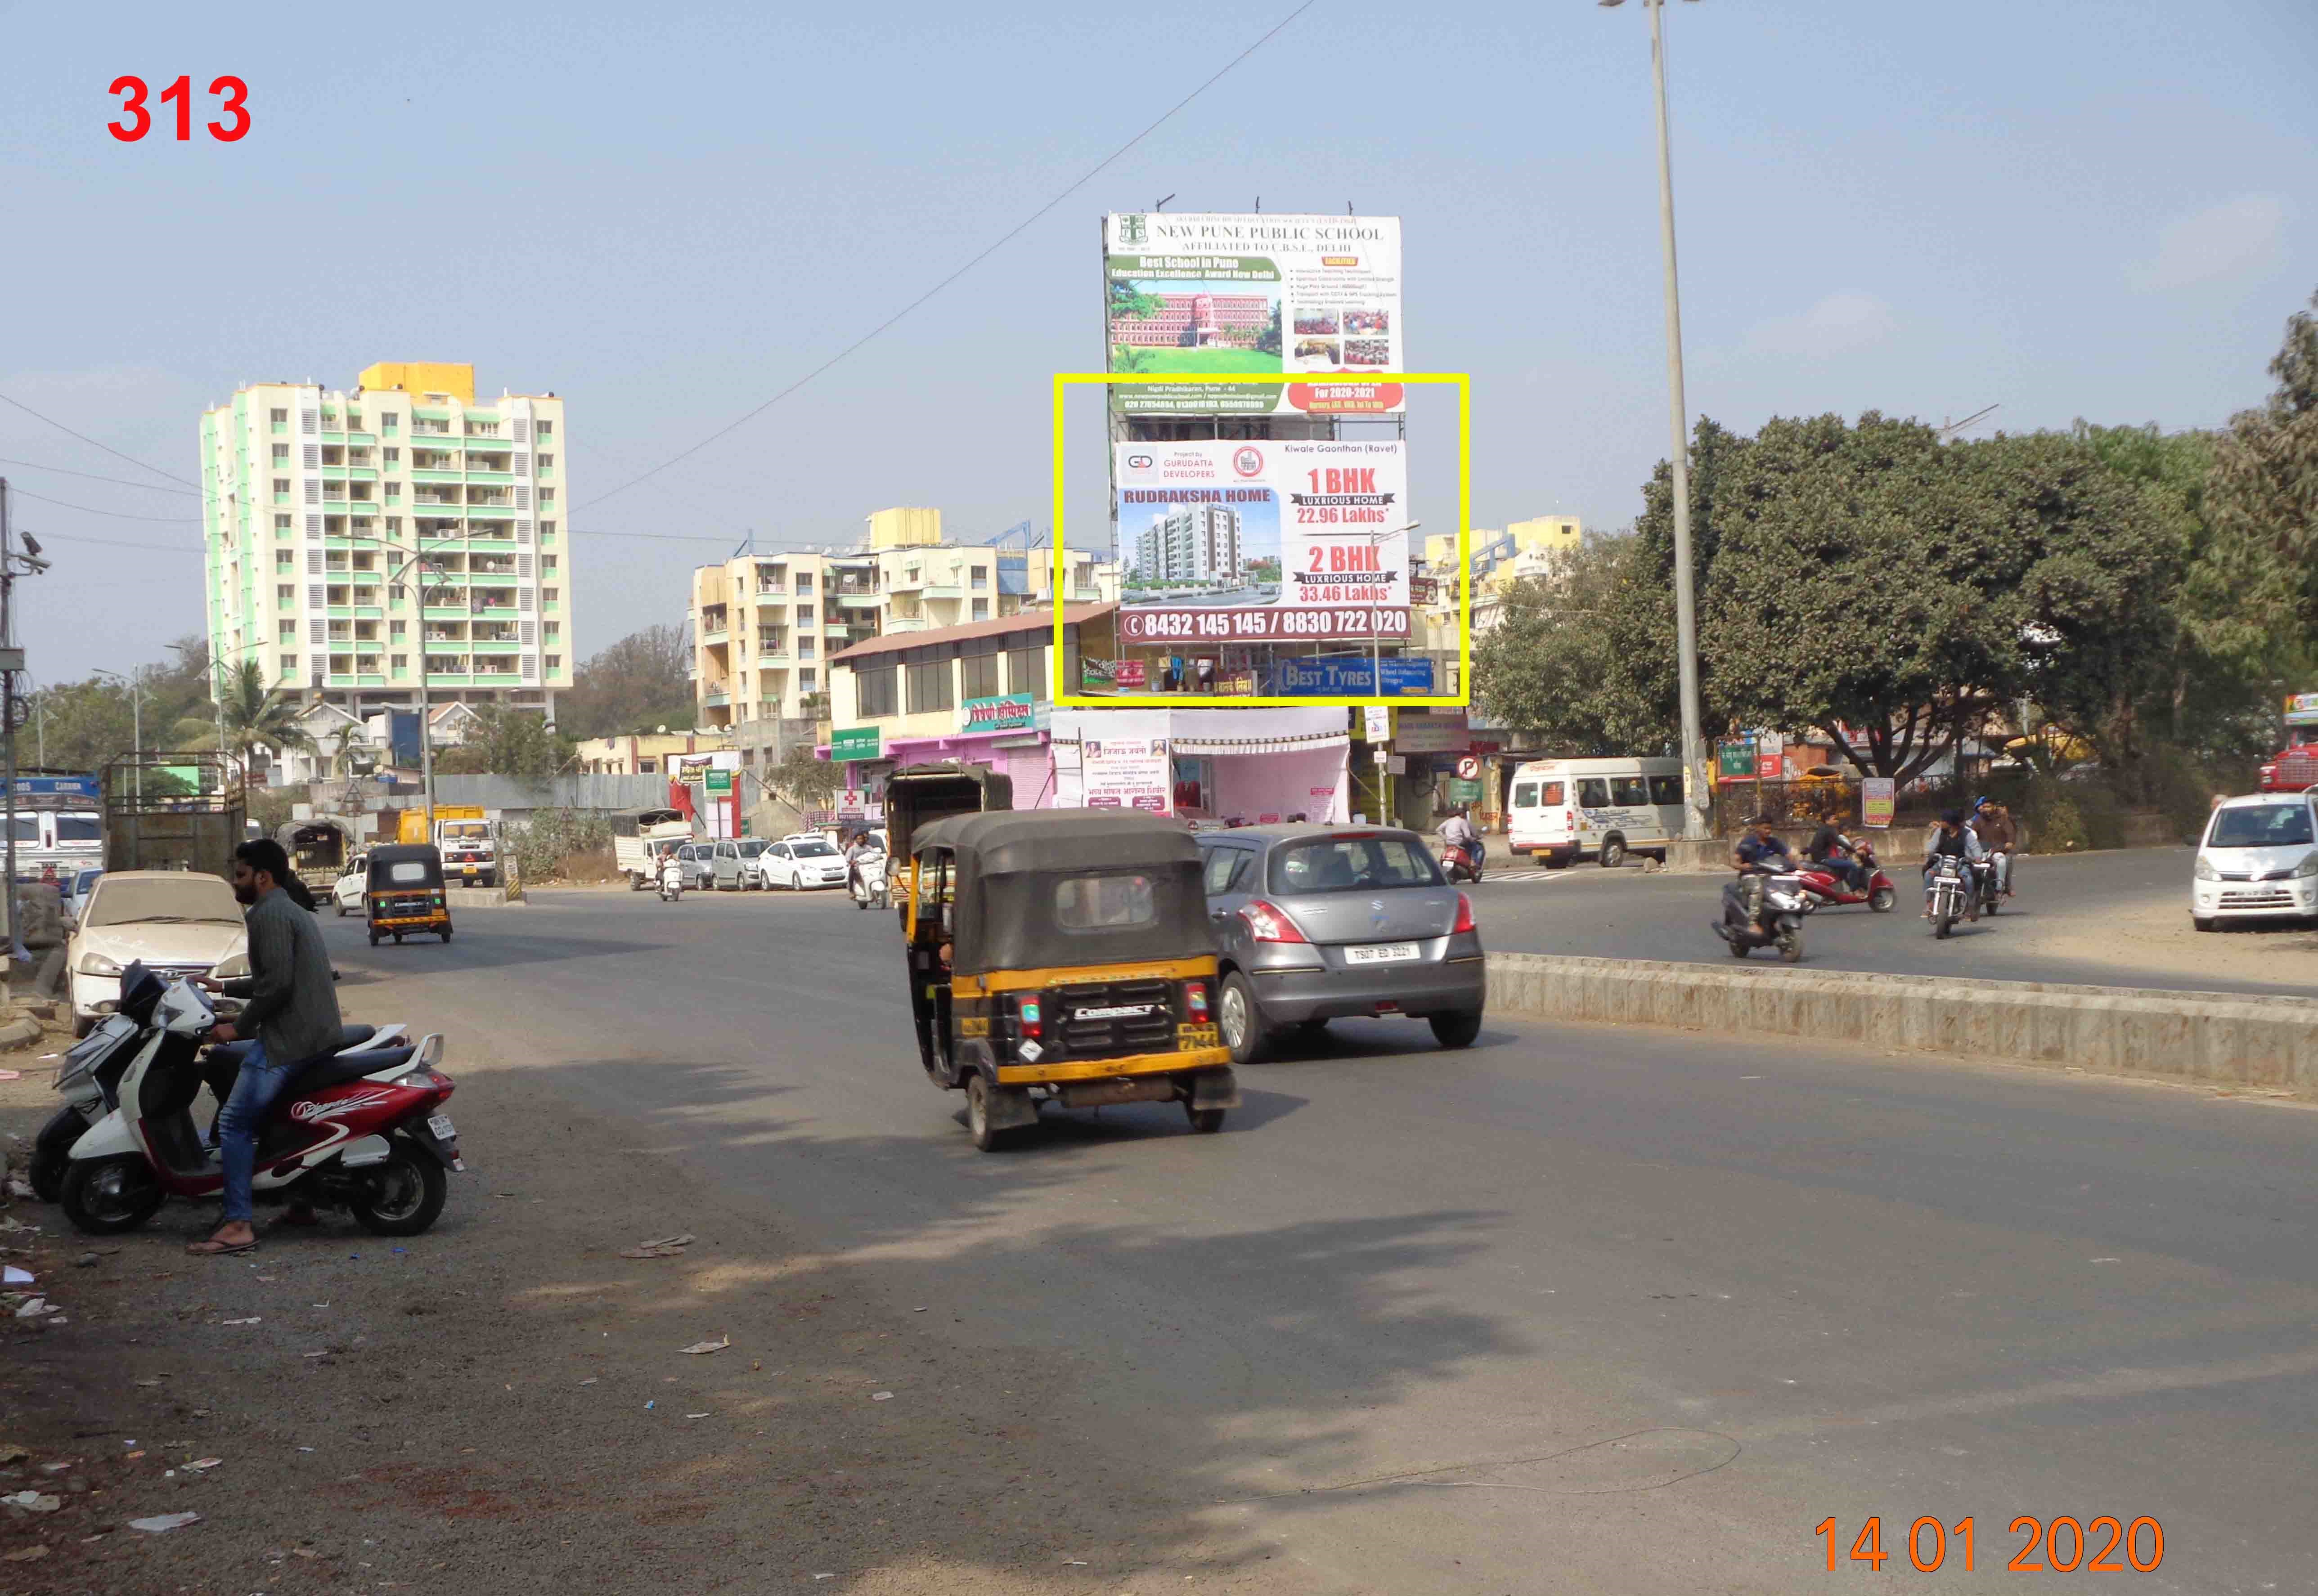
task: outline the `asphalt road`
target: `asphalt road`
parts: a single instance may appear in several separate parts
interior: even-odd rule
[[[2096,961],[2040,952],[2041,932],[2062,922],[2097,931],[2103,911],[2161,905],[2186,922],[2194,851],[2186,847],[2023,858],[2017,865],[2016,897],[1999,915],[1956,928],[1949,941],[1936,941],[1923,920],[1917,859],[1894,855],[1884,862],[1900,894],[1893,911],[1878,915],[1864,906],[1820,909],[1810,918],[1804,930],[1805,965],[1819,969],[2134,986],[2172,990],[2265,991],[2308,995],[2310,986],[2190,973],[2122,955]],[[1637,863],[1611,871],[1583,863],[1535,880],[1486,874],[1477,900],[1485,945],[1496,950],[1729,964],[1728,950],[1708,928],[1718,916],[1722,877],[1644,873]]]
[[[1063,1116],[1022,1152],[975,1154],[954,1096],[925,1084],[910,1040],[892,920],[830,895],[689,895],[678,905],[618,893],[544,895],[534,908],[464,913],[455,945],[365,947],[355,921],[327,922],[347,974],[452,1037],[451,1068],[479,1052],[532,1071],[545,1115],[560,1097],[633,1121],[639,1145],[680,1159],[818,1249],[871,1269],[901,1312],[932,1303],[931,1333],[1038,1359],[1041,1434],[1083,1450],[1092,1477],[1125,1466],[1163,1486],[1173,1509],[1146,1533],[1242,1556],[1240,1590],[1327,1592],[1789,1592],[1827,1577],[1819,1523],[1833,1516],[1846,1554],[1868,1515],[1881,1515],[1890,1583],[1927,1592],[2000,1584],[2019,1516],[2157,1520],[2163,1564],[2134,1588],[2209,1592],[2318,1586],[2305,1497],[2318,1464],[2318,1264],[2306,1229],[2318,1202],[2318,1117],[2298,1107],[2093,1079],[1646,1031],[1492,1022],[1471,1051],[1442,1054],[1414,1024],[1357,1021],[1243,1077],[1244,1102],[1218,1137],[1192,1137],[1172,1106]],[[1977,1574],[1910,1573],[1900,1541],[1918,1516],[1974,1520]],[[1584,901],[1613,925],[1623,898],[1589,887],[1546,889],[1544,913]],[[1631,880],[1645,901],[1676,885],[1691,919],[1703,883]],[[488,1161],[491,1126],[462,1120],[471,1157]],[[2035,1588],[2120,1583],[2045,1573]]]

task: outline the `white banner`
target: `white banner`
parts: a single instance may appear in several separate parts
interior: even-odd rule
[[[1120,444],[1114,446],[1120,546],[1127,564],[1125,603],[1225,612],[1273,610],[1317,618],[1351,610],[1405,609],[1408,603],[1409,537],[1405,446],[1401,443],[1254,440]]]
[[[1089,737],[1083,738],[1079,747],[1083,806],[1090,808],[1133,808],[1162,813],[1172,812],[1169,742],[1165,737]]]

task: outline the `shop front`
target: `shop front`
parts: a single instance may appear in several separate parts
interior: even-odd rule
[[[1052,729],[1054,805],[1060,807],[1132,807],[1177,816],[1197,825],[1265,824],[1295,819],[1340,822],[1349,817],[1349,716],[1343,705],[1309,708],[1055,710]]]
[[[1014,809],[1055,807],[1053,765],[1048,750],[1051,706],[1026,693],[965,699],[957,714],[958,729],[948,733],[858,739],[850,749],[832,740],[831,758],[845,762],[847,794],[863,804],[881,801],[885,778],[895,769],[940,760],[983,765],[1011,777]]]

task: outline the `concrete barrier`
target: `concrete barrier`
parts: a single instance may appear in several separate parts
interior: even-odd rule
[[[453,909],[508,906],[508,901],[505,888],[472,888],[446,886],[445,892],[446,906]],[[514,906],[523,906],[523,900],[517,899]]]
[[[1783,1036],[2120,1075],[2269,1089],[2318,1101],[2318,1000],[2035,982],[1806,971],[1758,964],[1726,966],[1505,953],[1487,956],[1491,1010],[1550,1019],[1667,1026],[1741,1036]]]

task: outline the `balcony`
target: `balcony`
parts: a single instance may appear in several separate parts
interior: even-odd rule
[[[703,631],[700,634],[700,643],[705,647],[722,647],[728,641],[729,632],[723,625],[718,625]]]
[[[875,591],[858,592],[840,589],[832,596],[837,603],[843,608],[874,610],[884,603],[884,596]]]

